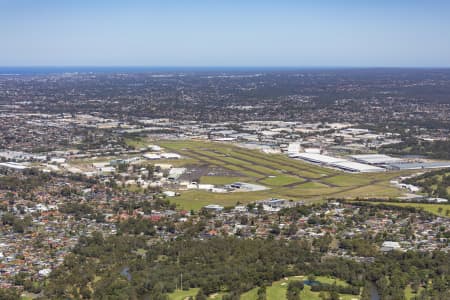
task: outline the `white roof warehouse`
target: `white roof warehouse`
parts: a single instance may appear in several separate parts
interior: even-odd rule
[[[323,164],[331,167],[335,167],[345,171],[356,172],[380,172],[385,171],[385,169],[367,164],[365,164],[354,162],[348,160],[320,154],[314,153],[299,153],[296,157],[300,158],[307,161]]]

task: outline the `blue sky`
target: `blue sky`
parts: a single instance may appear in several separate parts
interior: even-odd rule
[[[425,0],[421,1],[386,0],[339,0],[331,1],[319,0],[301,1],[275,0],[271,1],[237,0],[162,0],[158,1],[146,0],[0,0],[0,66],[247,66],[332,66],[343,67],[347,66],[450,67],[450,1]]]

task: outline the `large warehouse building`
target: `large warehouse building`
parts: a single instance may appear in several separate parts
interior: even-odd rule
[[[389,164],[389,168],[395,170],[410,170],[427,169],[448,168],[450,168],[450,162],[419,162],[415,163],[403,163]]]
[[[345,161],[345,159],[338,158],[330,156],[320,154],[316,153],[298,153],[297,157],[307,161],[323,164],[330,164]]]
[[[380,172],[387,171],[383,168],[367,164],[364,164],[356,162],[348,161],[343,161],[345,162],[340,162],[332,165],[346,171],[355,172],[363,172],[361,173],[370,172]]]
[[[341,169],[342,170],[352,172],[380,172],[385,171],[385,169],[367,164],[357,163],[359,162],[353,162],[345,159],[314,153],[299,153],[296,157],[301,159],[307,161],[324,165]]]
[[[395,163],[399,163],[403,162],[403,159],[399,158],[397,158],[382,154],[366,154],[362,155],[351,155],[350,157],[354,160],[360,163],[375,165],[383,165]]]
[[[375,154],[353,155],[349,156],[352,160],[325,155],[317,153],[307,153],[306,152],[293,155],[290,156],[310,162],[323,165],[329,167],[337,168],[349,172],[382,172],[388,170],[412,170],[425,169],[446,168],[450,168],[450,161],[434,162],[407,162],[401,158],[397,158],[382,154]]]

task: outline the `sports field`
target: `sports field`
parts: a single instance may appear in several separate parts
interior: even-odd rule
[[[184,157],[176,165],[184,165],[190,168],[201,168],[209,170],[223,170],[233,175],[225,176],[218,174],[203,174],[199,177],[200,183],[209,183],[219,185],[227,184],[237,181],[260,184],[269,188],[268,190],[253,192],[214,193],[199,190],[183,191],[180,196],[170,199],[181,207],[187,209],[198,209],[209,204],[219,204],[225,206],[232,206],[238,203],[245,203],[274,197],[292,200],[316,201],[334,197],[351,198],[359,197],[364,198],[373,197],[386,198],[399,196],[401,191],[391,186],[388,181],[400,175],[400,172],[390,172],[367,174],[351,174],[323,167],[292,159],[280,154],[266,154],[259,151],[240,147],[233,144],[204,141],[183,140],[157,141],[142,140],[133,142],[133,146],[138,147],[150,144],[157,144],[167,151],[179,153]]]

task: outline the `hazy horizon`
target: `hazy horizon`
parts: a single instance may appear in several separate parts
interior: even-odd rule
[[[450,67],[450,38],[447,32],[450,27],[450,2],[441,0],[423,1],[379,1],[367,3],[354,0],[333,1],[323,0],[312,3],[288,0],[282,1],[230,1],[224,2],[203,0],[193,1],[153,1],[133,0],[125,2],[100,0],[95,2],[83,0],[72,2],[50,0],[34,1],[26,0],[0,1],[0,66],[7,67],[75,67],[89,66],[100,67],[196,67],[331,68],[435,68]]]

